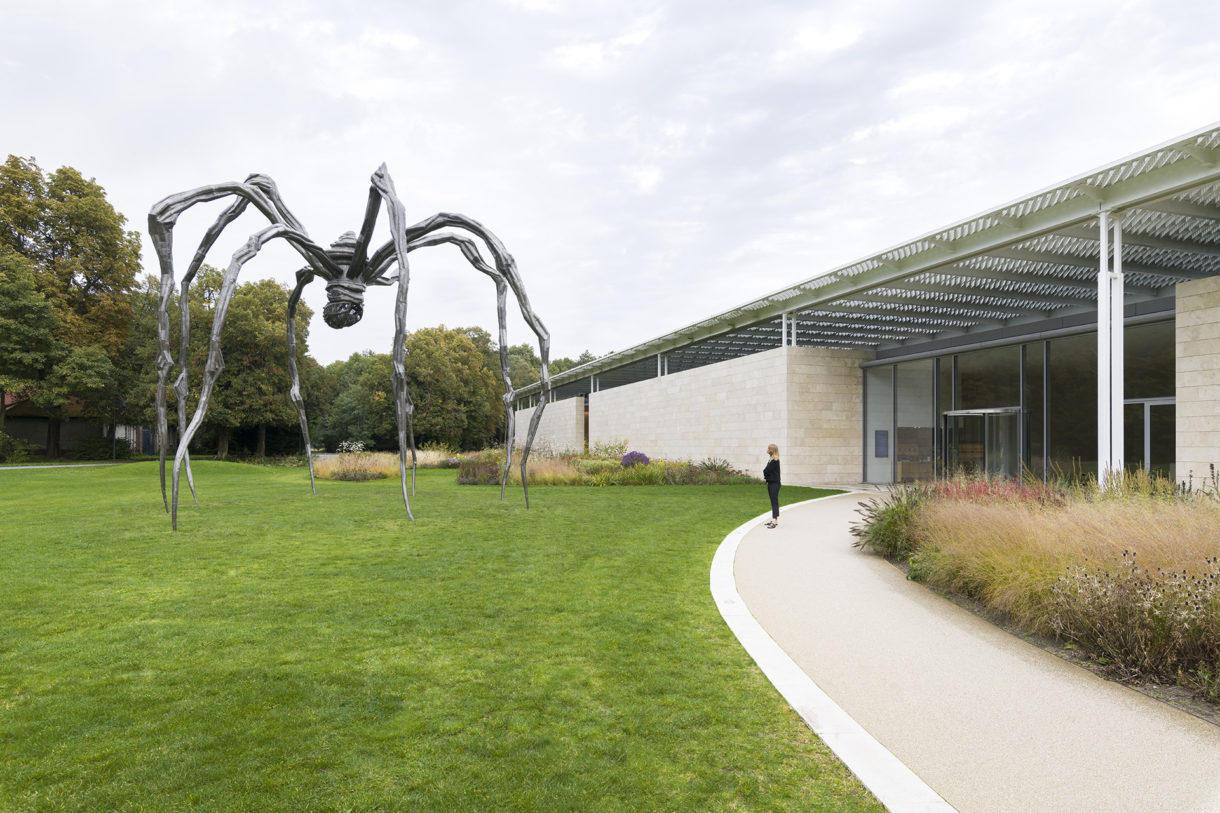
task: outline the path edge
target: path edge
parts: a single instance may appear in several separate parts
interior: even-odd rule
[[[714,555],[710,571],[710,589],[718,609],[731,631],[767,678],[799,716],[888,810],[894,813],[956,813],[955,809],[836,704],[787,654],[763,628],[751,613],[737,590],[733,568],[737,550],[747,533],[770,518],[769,512],[745,522],[725,537]],[[783,506],[782,511],[845,495],[835,494]]]

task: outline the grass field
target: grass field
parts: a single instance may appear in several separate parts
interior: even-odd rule
[[[496,487],[456,486],[453,470],[422,471],[409,523],[394,479],[357,483],[320,481],[312,498],[306,471],[196,461],[201,507],[184,497],[175,534],[161,505],[155,462],[100,468],[0,472],[0,810],[881,810],[874,800],[787,707],[726,629],[708,592],[708,568],[717,543],[730,529],[767,508],[759,486],[592,488],[533,487],[528,512],[517,490],[501,504]],[[785,500],[807,499],[817,492],[788,488]]]

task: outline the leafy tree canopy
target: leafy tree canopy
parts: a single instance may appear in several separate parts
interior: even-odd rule
[[[52,307],[37,290],[32,265],[25,257],[15,253],[0,253],[0,404],[4,403],[6,393],[22,394],[34,388],[46,377],[64,353],[55,337],[56,323]],[[0,408],[0,432],[4,426],[4,410]]]
[[[137,232],[123,230],[127,219],[113,209],[100,185],[69,166],[45,174],[32,159],[10,155],[0,167],[0,253],[14,253],[27,258],[33,266],[37,288],[54,307],[58,324],[57,338],[72,347],[99,346],[114,360],[122,351],[131,319],[129,297],[140,269],[140,238]]]

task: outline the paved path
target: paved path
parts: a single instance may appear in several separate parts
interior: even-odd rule
[[[749,612],[807,676],[880,744],[959,812],[1047,811],[1159,811],[1213,813],[1220,811],[1220,728],[1133,691],[1101,679],[990,625],[916,584],[887,562],[852,549],[848,528],[861,495],[846,495],[786,507],[778,530],[763,529],[761,519],[741,536],[733,568],[736,588]]]

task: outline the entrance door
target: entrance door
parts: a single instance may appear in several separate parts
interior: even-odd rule
[[[959,410],[944,413],[945,463],[945,475],[963,473],[969,476],[1018,477],[1021,466],[1019,427],[1020,408],[1002,408],[978,410]]]

